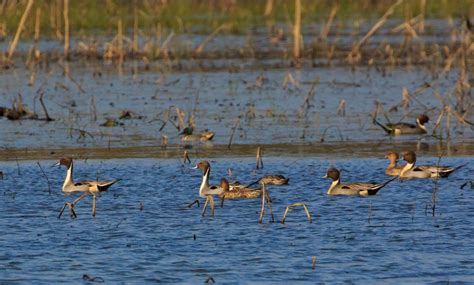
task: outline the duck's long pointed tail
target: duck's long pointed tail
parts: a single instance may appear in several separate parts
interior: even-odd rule
[[[101,192],[104,191],[105,191],[114,184],[119,181],[123,179],[116,179],[116,180],[108,182],[98,186],[98,187]]]
[[[393,132],[393,130],[391,129],[379,122],[375,119],[373,121],[376,125],[380,126],[383,130],[389,134],[392,134]]]
[[[462,164],[454,168],[449,170],[449,171],[444,172],[440,172],[439,175],[442,177],[447,177],[452,173],[461,168],[467,165],[469,163],[466,163]]]

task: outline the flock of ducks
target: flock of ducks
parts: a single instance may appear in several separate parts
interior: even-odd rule
[[[447,177],[456,170],[466,165],[465,164],[456,167],[433,165],[415,165],[416,161],[416,154],[412,151],[408,151],[403,154],[403,159],[407,163],[401,167],[396,164],[399,158],[397,153],[393,151],[387,152],[386,157],[390,162],[385,172],[389,176],[394,177],[382,183],[356,182],[341,182],[341,174],[339,170],[332,167],[327,170],[326,175],[322,178],[330,178],[332,181],[326,194],[333,196],[343,195],[350,196],[369,196],[377,194],[379,190],[397,178],[404,179],[421,179]],[[198,162],[194,169],[200,169],[203,174],[201,183],[199,189],[199,196],[206,199],[202,212],[202,216],[204,216],[208,203],[211,208],[211,215],[214,215],[214,196],[219,196],[222,208],[225,200],[244,199],[252,199],[261,198],[271,204],[271,199],[269,195],[265,190],[266,185],[286,185],[290,180],[282,175],[267,175],[252,183],[245,185],[238,182],[229,183],[226,178],[221,179],[218,185],[209,185],[211,169],[210,163],[205,160]],[[63,184],[62,191],[67,194],[76,193],[83,193],[80,197],[70,202],[66,202],[61,210],[58,218],[60,218],[67,206],[70,210],[70,215],[74,218],[77,216],[74,210],[76,204],[88,195],[93,195],[93,203],[92,214],[95,218],[96,210],[96,197],[98,193],[105,192],[115,183],[120,180],[106,181],[88,181],[74,182],[73,177],[73,160],[69,157],[64,157],[56,165],[66,167],[67,171],[66,177]],[[251,187],[256,184],[260,184],[259,188]]]
[[[386,156],[390,163],[384,174],[394,177],[382,183],[354,182],[341,183],[341,172],[335,168],[329,168],[323,178],[331,178],[332,182],[327,192],[328,195],[369,196],[377,194],[379,190],[397,178],[404,179],[421,179],[447,177],[453,172],[464,165],[455,167],[434,165],[416,165],[416,154],[412,151],[408,151],[403,154],[403,159],[407,163],[402,166],[396,165],[399,157],[395,151],[389,151]],[[211,167],[208,161],[202,160],[194,168],[202,171],[203,175],[201,184],[199,188],[199,196],[206,199],[202,213],[203,217],[209,203],[211,210],[211,215],[214,215],[214,196],[218,196],[221,200],[221,208],[225,200],[262,198],[262,206],[265,200],[271,204],[271,198],[265,190],[265,185],[283,185],[288,184],[289,179],[281,175],[267,175],[252,183],[245,185],[236,182],[230,183],[223,177],[218,185],[209,185]],[[70,210],[71,217],[77,217],[74,208],[77,203],[88,195],[93,195],[93,201],[92,216],[96,215],[96,197],[98,193],[107,191],[109,187],[120,180],[108,181],[91,181],[73,182],[73,159],[66,156],[55,165],[64,165],[67,169],[67,174],[61,190],[67,194],[78,192],[83,194],[71,202],[66,202],[60,212],[59,219],[67,206]],[[394,124],[383,124],[374,119],[374,122],[390,135],[400,135],[427,134],[426,124],[429,120],[428,115],[422,114],[416,118],[416,125],[402,122]],[[184,141],[199,140],[203,141],[210,140],[214,137],[214,132],[193,133],[193,127],[184,128],[181,134]],[[260,187],[254,188],[257,183]]]

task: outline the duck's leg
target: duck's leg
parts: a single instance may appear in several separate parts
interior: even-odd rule
[[[76,205],[74,204],[76,204],[88,195],[89,195],[89,192],[86,192],[84,193],[79,197],[72,202],[72,204]]]
[[[208,204],[209,200],[209,196],[206,196],[206,200],[202,211],[201,216],[204,216],[206,208]]]
[[[220,207],[223,208],[225,199],[225,195],[222,195],[221,198],[221,202]]]
[[[70,216],[73,218],[77,218],[77,216],[74,210],[74,207],[76,203],[77,203],[89,194],[90,193],[86,192],[76,199],[71,203],[72,202],[66,202],[60,211],[59,216],[58,214],[58,219],[60,219],[66,207],[69,207],[70,211]]]
[[[95,217],[96,213],[96,196],[95,194],[91,194],[93,195],[93,199],[92,212],[92,216]]]
[[[60,219],[66,207],[69,206],[70,203],[68,202],[66,202],[60,211],[59,216],[58,214],[58,219]]]

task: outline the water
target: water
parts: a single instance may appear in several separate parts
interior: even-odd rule
[[[430,180],[392,182],[376,196],[368,198],[325,196],[330,181],[320,178],[329,166],[344,168],[343,181],[383,181],[387,179],[383,171],[387,164],[385,160],[372,158],[356,159],[328,159],[323,157],[264,157],[265,168],[254,172],[255,158],[237,157],[211,160],[212,168],[211,179],[215,184],[232,167],[235,180],[250,181],[265,173],[281,173],[290,177],[290,185],[270,188],[276,220],[280,222],[286,205],[297,202],[306,202],[314,221],[308,224],[302,208],[291,211],[285,224],[270,222],[267,215],[262,225],[258,223],[260,200],[228,201],[223,209],[217,208],[215,218],[200,216],[201,207],[185,208],[197,196],[201,173],[182,166],[176,159],[147,159],[77,160],[75,164],[75,179],[123,179],[98,199],[97,218],[91,218],[91,197],[80,202],[76,209],[79,218],[72,220],[66,215],[57,220],[58,209],[72,197],[64,197],[60,190],[66,169],[50,168],[54,161],[40,161],[51,183],[51,194],[48,194],[48,185],[36,162],[19,161],[19,170],[16,162],[0,162],[0,169],[4,174],[4,180],[0,180],[0,282],[40,283],[81,282],[83,274],[102,278],[109,283],[180,282],[203,283],[210,275],[218,282],[246,281],[251,282],[302,281],[313,282],[355,282],[388,283],[470,282],[474,279],[472,258],[474,250],[471,240],[474,230],[472,222],[474,190],[460,187],[466,179],[472,179],[474,160],[470,157],[442,158],[442,164],[458,165],[465,162],[469,164],[446,179],[440,180],[436,215],[432,218],[430,205],[434,183]],[[420,157],[419,164],[436,163],[436,157]],[[315,271],[311,269],[313,255],[317,259]]]

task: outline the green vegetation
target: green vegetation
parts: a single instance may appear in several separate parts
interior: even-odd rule
[[[176,32],[209,33],[224,23],[231,23],[231,28],[226,32],[239,33],[246,33],[250,28],[264,26],[267,21],[290,23],[293,17],[294,1],[290,0],[273,0],[271,15],[265,18],[264,13],[267,0],[218,0],[150,0],[136,1],[114,0],[84,0],[78,1],[74,0],[69,3],[70,9],[69,15],[71,26],[71,32],[76,36],[84,36],[100,34],[115,34],[117,29],[117,23],[120,18],[123,22],[125,31],[132,29],[134,24],[134,12],[136,8],[138,28],[146,33],[157,29],[172,30]],[[325,21],[335,4],[339,7],[336,17],[339,21],[374,18],[380,17],[394,1],[382,0],[341,0],[337,1],[325,0],[316,1],[310,0],[302,0],[302,25]],[[37,0],[34,5],[33,10],[27,21],[24,36],[32,38],[34,31],[36,10],[40,9],[41,25],[41,36],[57,36],[61,34],[63,0]],[[451,17],[458,18],[464,15],[474,15],[474,0],[459,0],[455,1],[441,0],[428,1],[426,3],[426,18],[440,17],[445,18]],[[15,31],[27,1],[4,1],[0,5],[0,25],[4,25],[7,36],[11,36]],[[421,13],[423,0],[412,0],[404,2],[400,8],[395,12],[395,17],[404,18],[411,18]]]

